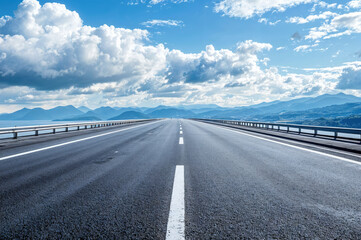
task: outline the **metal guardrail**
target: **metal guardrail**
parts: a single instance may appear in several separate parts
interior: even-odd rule
[[[226,124],[236,125],[250,127],[260,128],[264,129],[271,130],[281,131],[289,133],[294,133],[312,135],[315,137],[320,136],[326,137],[330,137],[334,139],[349,139],[359,141],[361,142],[361,129],[351,128],[329,127],[320,126],[304,125],[291,124],[275,123],[262,122],[246,121],[220,120],[206,119],[193,119],[196,120],[212,122],[216,122]]]
[[[12,134],[13,138],[16,139],[18,138],[20,133],[34,132],[34,136],[38,136],[41,132],[45,132],[51,130],[53,134],[60,132],[69,132],[72,128],[76,128],[73,130],[78,130],[92,128],[97,128],[110,126],[121,125],[126,124],[153,121],[157,119],[142,119],[140,120],[126,120],[108,121],[88,122],[84,122],[64,124],[45,125],[33,126],[27,126],[7,128],[0,128],[0,135],[7,134]],[[57,131],[57,130],[65,129],[62,131]]]

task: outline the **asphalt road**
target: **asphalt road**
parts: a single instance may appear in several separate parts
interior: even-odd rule
[[[106,129],[63,137],[41,136],[36,140],[4,144],[0,151],[0,239],[40,239],[80,238],[135,239],[166,239],[171,202],[178,200],[173,195],[176,165],[184,166],[184,191],[185,217],[179,221],[185,223],[185,239],[237,239],[241,238],[264,239],[305,239],[361,239],[361,165],[357,163],[361,158],[356,155],[350,156],[330,153],[319,154],[317,149],[305,147],[294,147],[277,142],[248,135],[241,132],[214,125],[187,120],[164,120],[146,124],[128,127]],[[13,155],[55,145],[59,146],[18,156]],[[58,144],[89,138],[64,145]]]

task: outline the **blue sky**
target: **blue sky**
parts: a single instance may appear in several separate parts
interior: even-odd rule
[[[104,105],[115,106],[152,106],[160,104],[174,105],[178,104],[213,103],[225,106],[239,106],[274,100],[285,100],[297,97],[343,92],[361,96],[361,0],[333,1],[303,0],[276,0],[272,1],[250,0],[218,0],[212,1],[188,0],[120,0],[58,1],[54,2],[27,0],[22,1],[2,0],[0,11],[0,96],[0,111],[8,111],[26,107],[49,107],[68,104],[96,107]]]

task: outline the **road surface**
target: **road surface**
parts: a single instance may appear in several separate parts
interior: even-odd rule
[[[89,132],[65,138],[40,137],[27,144],[5,144],[0,150],[0,239],[45,238],[49,239],[72,238],[145,239],[236,239],[242,238],[263,239],[267,238],[288,239],[306,238],[313,239],[361,239],[361,158],[354,154],[350,155],[302,145],[195,121],[173,119],[126,127],[105,129],[97,132]]]

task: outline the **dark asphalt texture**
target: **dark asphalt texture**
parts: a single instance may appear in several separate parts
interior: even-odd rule
[[[175,170],[175,165],[185,165],[185,230],[187,239],[361,239],[361,166],[356,164],[286,146],[245,135],[214,125],[188,120],[173,119],[154,122],[120,132],[22,156],[0,161],[0,239],[165,239]],[[116,127],[92,132],[83,131],[82,135],[68,133],[62,137],[46,136],[1,144],[0,157],[9,155],[120,129]],[[179,125],[181,121],[183,128],[184,145],[179,145]]]

